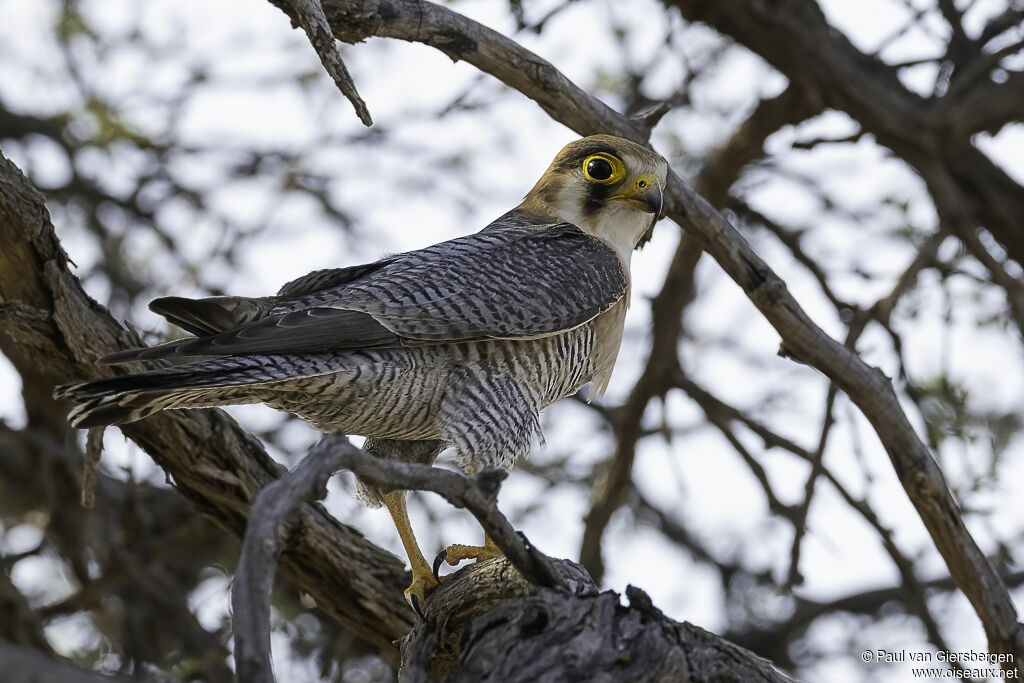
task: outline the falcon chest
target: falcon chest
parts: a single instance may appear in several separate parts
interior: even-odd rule
[[[595,335],[595,342],[591,356],[594,372],[588,400],[604,393],[608,385],[622,341],[626,311],[629,305],[631,285],[630,264],[632,253],[641,236],[649,228],[650,216],[616,206],[600,213],[597,217],[581,222],[582,227],[615,251],[627,283],[626,292],[611,308],[599,315],[590,323]]]
[[[607,387],[617,358],[623,335],[625,314],[628,306],[629,296],[628,290],[626,294],[611,308],[598,316],[590,323],[594,332],[595,340],[591,356],[594,371],[588,401],[597,395],[603,395]]]

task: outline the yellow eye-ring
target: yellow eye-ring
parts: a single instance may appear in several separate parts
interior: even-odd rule
[[[583,163],[584,174],[589,181],[604,185],[610,185],[623,179],[626,174],[625,166],[621,160],[607,153],[599,153],[587,157]]]

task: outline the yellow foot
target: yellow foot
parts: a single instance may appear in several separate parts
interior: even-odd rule
[[[414,577],[412,583],[404,592],[405,599],[420,617],[424,619],[423,610],[423,606],[427,595],[437,587],[442,579],[439,579],[429,573],[424,573]]]
[[[434,577],[439,578],[438,573],[442,564],[446,563],[452,566],[458,565],[462,561],[466,559],[474,559],[479,562],[496,557],[502,556],[502,552],[487,538],[484,546],[469,546],[458,544],[453,544],[444,549],[435,557],[432,568]]]

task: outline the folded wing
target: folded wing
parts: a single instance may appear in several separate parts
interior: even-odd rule
[[[359,267],[316,272],[285,285],[277,296],[258,299],[225,296],[199,300],[172,298],[156,300],[151,308],[200,336],[154,347],[115,354],[107,362],[168,357],[300,353],[473,341],[487,339],[518,339],[542,337],[577,327],[612,307],[628,290],[627,276],[613,249],[571,224],[492,226],[485,231]]]

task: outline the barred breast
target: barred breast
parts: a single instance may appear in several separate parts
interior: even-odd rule
[[[503,430],[523,431],[527,425],[508,425],[502,416],[527,410],[535,422],[538,410],[580,389],[594,374],[595,329],[592,322],[561,334],[534,340],[504,340],[395,349],[386,349],[302,357],[305,365],[327,371],[263,385],[259,399],[276,408],[295,413],[322,432],[339,431],[371,437],[394,439],[449,439],[484,420]],[[445,410],[446,403],[458,399],[459,410]],[[508,440],[516,440],[516,434],[504,434]]]

